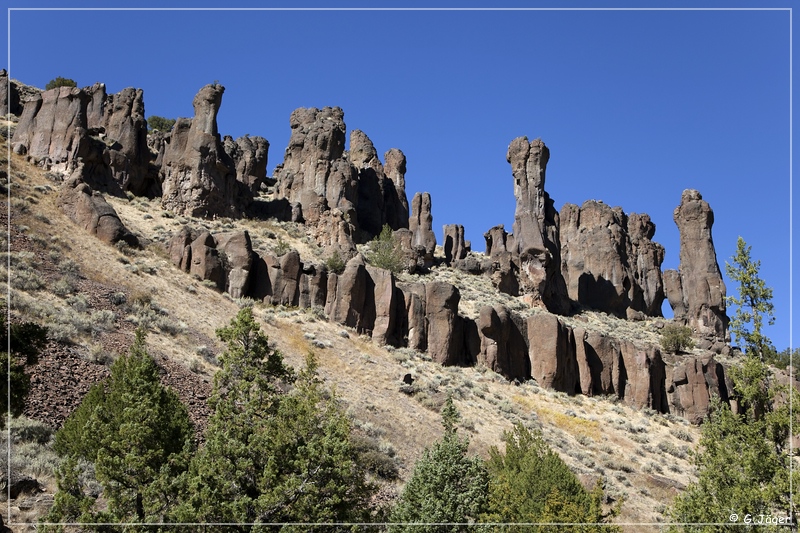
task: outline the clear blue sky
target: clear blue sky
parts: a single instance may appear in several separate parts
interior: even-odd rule
[[[56,75],[74,78],[81,87],[103,81],[112,93],[129,86],[144,88],[146,115],[192,116],[191,100],[200,87],[217,80],[226,87],[219,119],[219,132],[236,137],[248,133],[270,140],[269,173],[281,160],[290,135],[289,114],[297,107],[342,106],[348,128],[365,130],[381,155],[394,146],[408,156],[407,195],[426,190],[432,194],[434,225],[440,243],[442,224],[461,223],[475,250],[484,250],[483,232],[502,222],[510,232],[514,213],[513,182],[505,156],[508,143],[517,136],[541,137],[551,150],[546,187],[557,207],[596,198],[630,212],[648,212],[658,228],[654,239],[666,247],[665,269],[678,267],[678,232],[671,215],[686,187],[698,189],[716,212],[713,236],[721,269],[734,252],[737,236],[742,235],[762,264],[761,275],[774,290],[777,324],[767,331],[779,349],[789,346],[790,338],[790,145],[790,10],[720,10],[388,11],[10,11],[9,63],[12,77],[41,88]],[[508,7],[658,7],[654,2],[517,2],[503,4]],[[119,7],[124,4],[82,0],[63,2],[4,0],[10,7]],[[790,7],[797,2],[707,2],[704,7]],[[127,2],[133,6],[218,7],[221,2],[167,3]],[[289,3],[238,2],[237,7],[295,7]],[[668,3],[668,7],[700,7],[699,2]],[[476,7],[476,2],[447,3],[438,6]],[[330,2],[309,2],[305,7],[344,5]],[[349,7],[382,5],[355,1]]]

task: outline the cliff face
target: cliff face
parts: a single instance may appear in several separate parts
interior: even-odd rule
[[[444,258],[438,256],[430,194],[417,192],[409,204],[405,189],[406,158],[398,148],[386,152],[382,163],[370,138],[361,130],[350,131],[348,151],[343,111],[336,107],[297,109],[289,117],[292,134],[282,163],[267,177],[268,141],[261,137],[221,138],[216,121],[225,88],[216,84],[203,86],[194,98],[194,118],[178,120],[170,132],[147,135],[142,91],[130,88],[109,96],[101,83],[84,89],[64,88],[27,95],[12,142],[14,151],[44,167],[72,175],[61,191],[66,211],[89,202],[109,218],[98,191],[160,197],[164,210],[196,217],[272,217],[304,223],[308,235],[330,256],[347,262],[343,271],[336,272],[292,252],[278,256],[255,250],[248,232],[213,235],[198,228],[185,228],[174,235],[168,247],[173,265],[237,297],[249,297],[278,305],[322,308],[330,320],[372,336],[377,343],[426,351],[443,365],[483,364],[510,379],[536,379],[541,385],[571,394],[614,395],[629,404],[665,412],[674,410],[699,420],[707,409],[711,393],[728,398],[723,367],[708,357],[669,362],[657,347],[610,336],[570,322],[566,316],[581,309],[591,309],[634,321],[661,315],[661,304],[667,296],[678,320],[688,324],[714,351],[723,352],[728,341],[725,293],[711,235],[713,212],[697,191],[685,191],[673,217],[681,232],[680,269],[661,273],[664,249],[654,241],[655,227],[647,214],[631,214],[596,201],[564,205],[559,214],[544,187],[550,149],[539,139],[515,138],[505,154],[511,169],[516,204],[512,234],[499,225],[486,232],[486,254],[472,254],[461,224],[445,226]],[[366,264],[356,245],[374,238],[386,224],[395,231],[408,271],[425,273],[441,263],[489,279],[497,290],[521,299],[528,311],[523,313],[498,304],[483,306],[471,318],[460,312],[461,294],[455,285],[424,276],[415,282],[401,282],[395,274]],[[108,241],[132,239],[121,229],[110,238],[90,223],[78,222]],[[12,110],[20,97],[6,91],[2,101]]]

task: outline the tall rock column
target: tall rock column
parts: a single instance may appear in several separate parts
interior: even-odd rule
[[[161,161],[160,175],[163,190],[162,207],[184,215],[205,217],[218,216],[239,217],[252,200],[252,194],[248,186],[237,181],[235,163],[225,151],[218,131],[216,118],[221,104],[224,87],[217,84],[209,84],[200,89],[193,101],[195,117],[190,121],[179,121],[173,129]]]
[[[551,312],[566,313],[569,309],[569,302],[564,281],[560,271],[561,265],[558,214],[549,195],[544,191],[546,166],[549,158],[549,150],[539,138],[529,143],[527,137],[518,137],[510,143],[507,154],[507,161],[511,164],[514,181],[514,192],[516,200],[515,220],[513,226],[516,247],[515,251],[520,263],[520,282],[522,291],[531,295],[533,303],[539,302]]]
[[[667,295],[676,319],[685,321],[692,329],[694,334],[709,341],[723,343],[730,341],[725,299],[726,290],[717,261],[711,230],[714,220],[713,211],[697,190],[688,189],[683,191],[680,204],[675,210],[673,216],[680,233],[680,263],[678,271],[666,271],[664,277]]]

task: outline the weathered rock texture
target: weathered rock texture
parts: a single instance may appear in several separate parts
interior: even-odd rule
[[[150,154],[147,144],[147,130],[141,89],[128,88],[116,94],[108,95],[102,83],[84,89],[61,87],[33,95],[26,103],[12,141],[15,153],[27,153],[43,167],[68,173],[76,168],[79,161],[83,164],[83,180],[94,187],[116,194],[128,190],[136,194],[159,195],[160,189],[154,175],[150,171]]]
[[[433,256],[436,246],[436,238],[432,228],[431,196],[428,192],[421,193],[417,192],[413,197],[411,206],[411,215],[408,222],[408,228],[411,234],[410,248],[415,252],[421,264],[426,268],[430,267],[433,263]]]
[[[131,246],[138,247],[139,243],[137,237],[126,228],[113,208],[99,192],[95,192],[86,184],[80,180],[81,166],[73,174],[59,189],[58,204],[62,211],[77,225],[104,242],[111,244],[123,241]]]
[[[408,227],[408,204],[405,192],[405,157],[400,150],[392,149],[385,154],[386,166],[381,163],[371,140],[361,130],[352,130],[350,137],[350,152],[345,151],[346,128],[343,111],[339,107],[301,108],[294,111],[290,118],[292,133],[283,163],[275,169],[277,195],[290,203],[300,205],[300,218],[311,226],[316,225],[328,210],[339,210],[342,215],[335,218],[345,220],[352,228],[344,232],[354,237],[355,242],[364,242],[378,235],[386,223],[394,230]],[[323,236],[322,241],[331,239]]]
[[[568,203],[564,205],[560,213],[561,270],[571,299],[584,306],[610,313],[623,318],[630,315],[631,311],[653,316],[660,316],[664,294],[660,267],[664,257],[664,248],[651,240],[656,228],[647,215],[632,214],[629,218],[619,206],[613,208],[601,202],[589,200],[580,207]]]
[[[463,225],[453,224],[443,226],[445,262],[449,266],[466,258],[468,250],[465,242]]]
[[[539,138],[529,143],[527,137],[520,137],[513,140],[508,148],[507,161],[511,164],[514,181],[514,193],[516,200],[515,220],[513,227],[515,247],[511,252],[518,257],[521,290],[530,295],[530,301],[557,313],[566,313],[569,309],[569,302],[561,270],[559,227],[558,215],[549,196],[544,189],[546,167],[549,157],[549,150]]]
[[[11,114],[18,116],[22,114],[23,107],[18,83],[14,79],[10,80],[6,68],[0,71],[0,116]]]
[[[253,195],[258,193],[267,176],[267,171],[269,143],[264,137],[246,135],[235,140],[230,136],[225,136],[223,140],[224,150],[233,161],[236,169],[236,179],[247,186]]]
[[[185,215],[203,217],[223,216],[240,217],[252,200],[252,192],[249,186],[237,180],[235,161],[225,151],[217,127],[216,119],[221,103],[224,87],[217,84],[209,84],[200,89],[193,101],[195,116],[191,121],[179,120],[169,135],[165,137],[166,144],[163,155],[159,159],[163,193],[162,206],[166,209]]]
[[[532,374],[526,339],[526,333],[523,320],[515,321],[515,315],[503,306],[497,305],[493,307],[487,306],[482,308],[477,322],[480,339],[480,349],[478,362],[510,379],[525,379]]]
[[[673,216],[680,233],[680,263],[678,271],[666,271],[664,275],[667,296],[676,319],[682,320],[691,327],[695,335],[722,343],[729,342],[728,323],[725,298],[726,290],[717,261],[711,230],[714,220],[713,211],[697,190],[683,190],[680,204],[675,210]]]
[[[729,402],[732,389],[732,384],[726,374],[723,366],[711,356],[683,358],[677,362],[676,366],[668,368],[667,389],[671,411],[695,424],[700,424],[708,413],[712,396],[718,396],[723,402]]]
[[[357,171],[358,179],[358,220],[361,230],[372,236],[379,234],[386,223],[394,230],[408,227],[408,205],[405,192],[405,156],[398,150],[394,149],[386,153],[387,167],[392,173],[392,177],[388,176],[386,170],[380,161],[372,142],[365,133],[359,130],[353,130],[350,135],[350,160]]]

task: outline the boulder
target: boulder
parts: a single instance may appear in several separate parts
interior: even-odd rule
[[[357,255],[347,262],[344,272],[338,276],[333,274],[329,276],[327,290],[328,294],[325,311],[331,321],[356,329],[360,333],[364,331],[365,315],[365,303],[367,296],[368,277],[365,263],[361,255]]]
[[[191,264],[191,244],[198,236],[196,232],[187,226],[183,226],[170,240],[167,247],[172,264],[184,272],[189,272]]]
[[[569,301],[561,270],[561,264],[558,214],[549,196],[544,189],[546,165],[549,159],[549,150],[539,138],[529,143],[527,137],[518,137],[510,143],[507,153],[507,161],[511,164],[514,181],[514,191],[516,206],[513,230],[515,247],[512,251],[519,262],[521,291],[530,295],[530,301],[555,313],[564,314],[569,311]]]
[[[446,282],[434,281],[425,285],[425,315],[428,324],[427,333],[427,349],[428,353],[434,361],[446,366],[458,365],[463,363],[463,332],[458,314],[458,306],[460,299],[460,293],[456,287]]]
[[[224,87],[217,84],[209,84],[200,89],[193,101],[194,117],[191,121],[179,120],[165,139],[164,153],[159,158],[161,164],[159,174],[162,184],[162,208],[184,215],[209,218],[217,216],[240,217],[252,201],[252,192],[247,185],[238,181],[234,160],[226,153],[217,129],[217,114],[221,104]]]
[[[623,400],[628,404],[638,409],[649,408],[663,413],[668,411],[665,385],[666,375],[666,369],[659,350],[652,345],[645,348],[638,347],[628,341],[618,341],[626,375],[626,383]]]
[[[668,271],[664,275],[667,295],[676,319],[684,321],[691,327],[695,335],[713,341],[729,342],[728,319],[726,312],[726,290],[717,261],[711,230],[714,220],[713,211],[697,190],[685,190],[682,195],[680,204],[675,210],[673,216],[680,233],[680,263],[677,273]]]
[[[365,302],[365,328],[370,331],[373,341],[380,345],[388,345],[398,346],[400,341],[396,338],[397,304],[395,300],[397,294],[394,277],[391,271],[367,265],[367,286]]]
[[[426,352],[428,344],[427,337],[426,301],[425,297],[426,293],[425,285],[421,283],[402,283],[397,285],[402,302],[402,311],[399,315],[402,319],[397,323],[399,341],[407,347],[420,352]]]
[[[216,242],[212,235],[207,231],[203,231],[191,244],[191,250],[190,255],[191,259],[189,273],[200,280],[209,280],[215,283],[220,290],[224,290],[225,286],[225,270],[223,260],[219,257],[219,252],[216,248]]]
[[[625,369],[620,349],[617,342],[613,338],[596,331],[588,331],[583,328],[575,328],[574,332],[577,361],[580,378],[580,387],[583,394],[588,396],[603,395],[615,395],[620,398],[624,396],[626,381]]]
[[[133,247],[140,247],[137,237],[128,230],[122,222],[114,209],[99,192],[94,191],[80,179],[82,164],[60,188],[57,202],[62,211],[77,225],[106,243],[113,244],[122,241]]]

